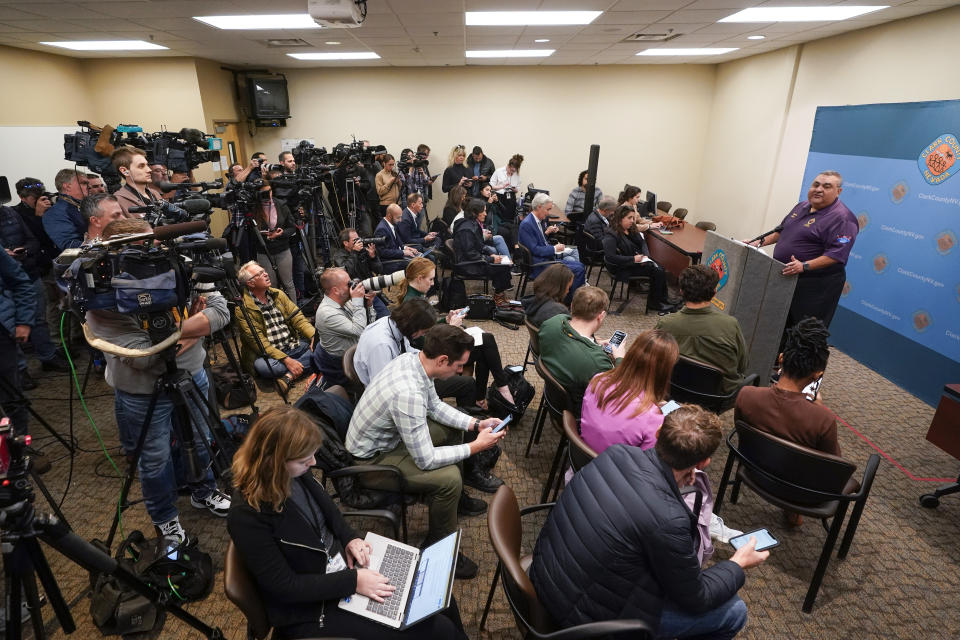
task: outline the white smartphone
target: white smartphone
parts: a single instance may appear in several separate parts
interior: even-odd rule
[[[498,433],[504,429],[511,421],[513,416],[510,414],[498,424],[493,428],[492,433]]]

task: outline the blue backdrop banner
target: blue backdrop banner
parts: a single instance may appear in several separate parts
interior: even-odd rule
[[[957,157],[960,152],[960,101],[818,107],[800,200],[805,200],[807,187],[820,171],[832,169],[844,175],[841,199],[857,217],[860,229],[847,265],[847,282],[831,329],[834,344],[932,404],[944,383],[960,381],[960,181]],[[884,337],[882,342],[866,341],[864,336]]]

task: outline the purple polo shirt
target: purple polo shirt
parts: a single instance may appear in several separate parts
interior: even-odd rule
[[[782,222],[783,229],[775,246],[773,257],[783,263],[790,262],[792,255],[801,261],[807,261],[822,256],[827,256],[836,260],[842,265],[846,264],[859,229],[858,222],[853,214],[838,198],[832,205],[814,212],[810,212],[810,202],[804,201],[795,206]]]

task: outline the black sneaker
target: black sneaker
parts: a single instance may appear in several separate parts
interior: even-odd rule
[[[487,511],[487,504],[482,500],[471,497],[465,490],[461,494],[458,505],[458,515],[469,516],[477,516],[481,515]]]
[[[495,493],[500,486],[504,484],[503,480],[492,474],[475,468],[471,473],[467,474],[463,479],[463,484],[486,493]]]
[[[25,370],[20,372],[20,382],[22,390],[32,390],[36,389],[38,385],[29,373]]]
[[[62,373],[66,373],[70,372],[69,364],[64,360],[58,357],[55,357],[50,360],[45,361],[41,361],[41,367],[43,371],[52,371]]]
[[[478,570],[478,565],[474,562],[465,556],[462,552],[458,552],[458,554],[455,571],[455,579],[471,579],[477,576]]]

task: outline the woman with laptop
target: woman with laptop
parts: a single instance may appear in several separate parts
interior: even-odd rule
[[[345,636],[359,639],[420,638],[466,638],[456,603],[453,599],[445,610],[403,630],[394,630],[338,607],[340,600],[358,594],[380,603],[392,597],[396,588],[380,573],[367,568],[372,548],[347,523],[332,500],[310,471],[323,435],[306,414],[287,405],[266,411],[252,427],[233,459],[235,497],[227,519],[228,531],[248,572],[253,576],[276,640],[290,640],[331,636]]]

